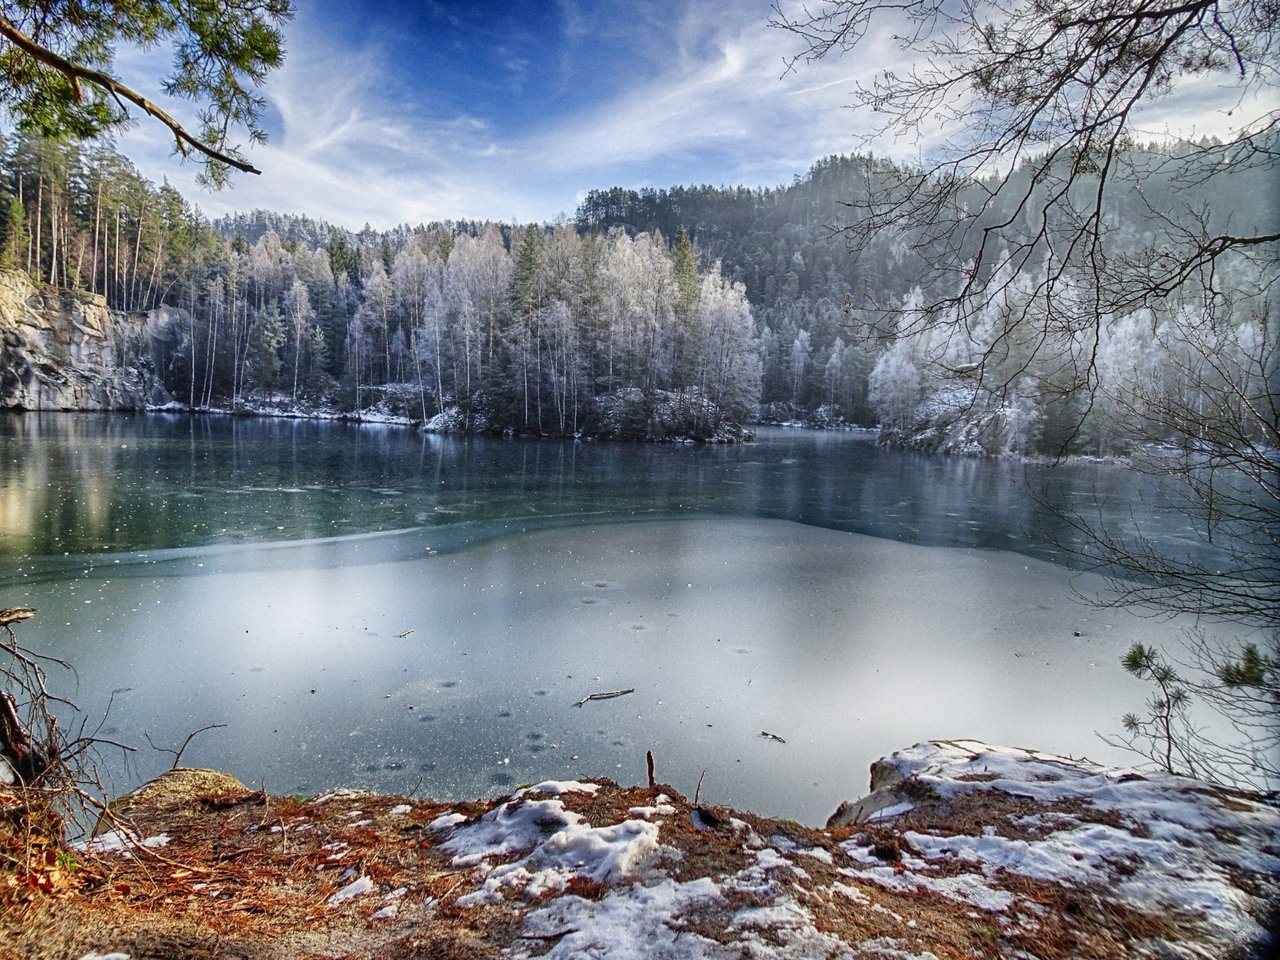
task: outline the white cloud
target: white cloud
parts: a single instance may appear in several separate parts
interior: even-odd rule
[[[720,13],[713,20],[699,7],[691,7],[672,39],[670,65],[661,72],[636,77],[620,97],[564,119],[533,138],[523,147],[536,165],[557,165],[589,176],[592,171],[618,166],[632,169],[675,156],[711,155],[724,169],[721,181],[743,169],[771,169],[788,179],[825,154],[850,149],[852,116],[840,108],[854,82],[847,64],[817,64],[802,77],[783,74],[789,39],[756,18],[726,21]]]
[[[593,23],[567,0],[560,5],[568,45],[590,45],[593,30],[635,31],[632,48],[646,67],[610,85],[621,92],[570,117],[542,117],[520,138],[478,115],[441,115],[432,101],[414,102],[430,85],[416,88],[395,73],[389,44],[370,37],[359,48],[328,34],[322,17],[304,7],[287,29],[288,50],[284,66],[267,80],[271,142],[246,151],[263,176],[236,175],[232,189],[215,195],[200,191],[194,184],[195,166],[168,155],[171,143],[154,124],[145,120],[121,136],[119,146],[150,179],[168,179],[210,215],[257,208],[309,214],[354,228],[449,218],[544,220],[573,211],[583,190],[598,187],[704,181],[769,185],[789,179],[823,154],[850,149],[849,115],[837,108],[850,84],[841,79],[815,81],[841,72],[821,65],[800,78],[781,77],[787,38],[766,27],[758,10],[730,15],[690,2],[676,21],[628,16],[627,22]],[[584,84],[605,65],[573,61],[572,70],[588,72],[566,82]],[[154,68],[155,55],[139,53],[128,61],[141,74]],[[514,54],[507,61],[511,80],[520,83],[527,64]],[[139,85],[156,90],[155,77]],[[182,115],[187,106],[166,104]]]
[[[915,160],[938,143],[939,130],[904,139],[862,141],[873,132],[866,119],[847,109],[856,86],[867,85],[886,63],[902,63],[903,54],[887,34],[864,39],[858,55],[813,62],[787,73],[786,62],[798,49],[798,38],[767,26],[763,4],[712,5],[692,0],[677,0],[676,16],[667,5],[625,11],[558,0],[563,42],[548,54],[562,86],[605,91],[593,102],[571,97],[576,113],[523,117],[518,135],[475,105],[460,111],[447,105],[465,101],[466,78],[431,77],[431,64],[404,66],[393,55],[396,38],[334,36],[319,6],[304,5],[288,28],[286,62],[266,86],[272,141],[248,152],[264,176],[236,176],[234,189],[222,194],[203,193],[194,186],[194,167],[166,155],[171,141],[149,120],[121,137],[120,147],[151,179],[167,178],[210,215],[256,208],[301,213],[357,229],[367,222],[379,228],[438,219],[548,220],[573,210],[587,190],[618,185],[637,187],[706,182],[764,187],[787,182],[822,156],[870,147],[881,156]],[[1159,105],[1143,116],[1144,127],[1176,126],[1200,103],[1197,132],[1212,133],[1231,119],[1204,106],[1211,91],[1188,87],[1185,96]],[[508,83],[533,82],[525,51],[512,48],[503,54]],[[623,64],[592,58],[593,46],[621,38],[630,56]],[[129,65],[144,69],[155,61],[133,58]]]
[[[633,48],[648,67],[613,85],[622,92],[571,117],[544,117],[519,139],[477,115],[440,116],[432,103],[406,99],[406,83],[396,76],[387,45],[373,38],[356,48],[328,35],[321,19],[304,9],[289,27],[286,64],[269,78],[265,91],[274,130],[269,144],[248,151],[263,176],[239,175],[230,191],[209,195],[194,186],[195,167],[165,155],[169,143],[146,121],[121,138],[120,146],[151,179],[167,178],[210,215],[256,208],[303,213],[354,228],[449,218],[544,220],[573,211],[583,191],[595,187],[703,181],[770,185],[788,180],[822,155],[851,149],[850,114],[838,109],[852,83],[847,66],[819,65],[799,76],[782,77],[788,38],[766,26],[758,9],[729,14],[690,2],[675,21],[629,16],[626,23],[592,24],[567,0],[560,7],[570,41],[589,44],[592,30],[636,31]],[[605,64],[574,63],[581,84]],[[518,82],[523,65],[514,55],[507,64]]]

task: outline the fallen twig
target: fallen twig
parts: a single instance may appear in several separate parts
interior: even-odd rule
[[[34,608],[24,607],[13,607],[0,610],[0,626],[5,627],[12,637],[14,632],[9,628],[10,624],[23,621],[31,618],[35,616],[37,612]]]
[[[514,938],[520,940],[547,941],[558,940],[571,934],[579,932],[577,928],[569,928],[554,933],[546,934],[519,934]]]
[[[589,701],[610,699],[623,696],[634,692],[634,688],[612,691],[591,693],[580,700],[576,702],[575,706],[580,707]]]
[[[786,740],[775,734],[765,731],[761,731],[760,736],[780,743],[786,743]]]

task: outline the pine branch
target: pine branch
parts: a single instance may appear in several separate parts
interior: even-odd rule
[[[246,161],[228,154],[206,143],[188,132],[182,124],[161,108],[137,92],[105,73],[73,62],[37,43],[19,30],[4,17],[0,17],[0,35],[38,62],[63,74],[71,85],[77,101],[83,100],[82,82],[93,84],[119,100],[126,99],[168,127],[174,136],[177,150],[183,157],[188,157],[192,148],[215,161],[244,172],[261,175],[261,171]]]

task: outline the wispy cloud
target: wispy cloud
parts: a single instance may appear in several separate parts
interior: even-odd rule
[[[824,78],[783,76],[786,39],[757,18],[732,20],[703,13],[704,5],[691,6],[667,38],[669,54],[653,63],[654,70],[637,76],[619,96],[552,123],[522,146],[537,166],[569,168],[587,175],[594,170],[642,171],[649,164],[665,177],[677,158],[708,179],[722,181],[744,170],[773,170],[787,179],[824,154],[851,146],[850,115],[838,110],[853,82],[846,66],[819,64],[813,73]]]
[[[866,39],[858,57],[833,58],[787,72],[786,62],[797,50],[797,38],[767,26],[767,10],[761,4],[708,4],[694,0],[639,5],[585,4],[559,0],[544,25],[554,22],[556,33],[494,42],[471,23],[463,40],[457,32],[433,34],[406,56],[405,38],[394,33],[399,24],[348,32],[334,26],[321,1],[303,6],[288,29],[288,59],[266,86],[272,141],[250,152],[263,177],[238,176],[231,192],[203,194],[194,185],[194,168],[175,164],[163,133],[145,122],[121,139],[121,148],[154,180],[165,176],[210,214],[258,208],[306,214],[357,229],[444,219],[548,220],[573,211],[586,189],[702,182],[769,186],[788,181],[824,155],[871,147],[877,154],[916,160],[941,136],[937,130],[912,138],[866,142],[868,120],[845,108],[855,87],[871,83],[874,71],[903,57],[888,34]],[[433,60],[462,41],[490,58],[468,75],[456,75]],[[1180,104],[1167,104],[1143,117],[1153,128],[1178,124],[1198,96],[1207,106],[1211,90],[1188,89]],[[1202,132],[1211,133],[1230,119],[1205,107]]]
[[[303,10],[290,28],[286,65],[270,78],[266,92],[276,129],[270,143],[251,152],[263,177],[238,176],[232,191],[204,195],[194,187],[192,166],[177,167],[146,125],[124,136],[121,146],[152,177],[166,176],[211,215],[257,207],[308,214],[355,228],[449,218],[545,220],[572,211],[583,191],[595,187],[705,181],[729,183],[751,176],[750,185],[783,182],[824,154],[851,148],[848,113],[838,109],[849,86],[848,67],[820,67],[800,77],[782,77],[786,38],[766,26],[762,15],[713,11],[706,4],[684,3],[677,17],[633,17],[606,25],[586,21],[576,5],[566,0],[560,5],[564,46],[589,45],[597,30],[629,31],[632,58],[626,64],[558,63],[568,82],[617,91],[568,115],[544,115],[517,136],[502,128],[495,117],[441,111],[429,82],[415,87],[396,72],[397,58],[386,38],[366,37],[358,46],[327,32],[321,18]],[[513,51],[504,51],[509,83],[524,83],[530,63]],[[624,78],[606,76],[614,67],[630,71]]]

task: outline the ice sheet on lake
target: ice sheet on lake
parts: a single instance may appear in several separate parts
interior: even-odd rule
[[[869,763],[903,743],[962,735],[1125,763],[1095,738],[1141,702],[1146,690],[1120,670],[1117,660],[1132,642],[1166,643],[1177,627],[1119,611],[1099,612],[1075,601],[1101,581],[1005,551],[915,546],[786,521],[699,517],[681,521],[619,523],[512,534],[455,552],[372,563],[356,541],[343,563],[274,570],[226,568],[198,577],[115,578],[92,570],[73,589],[37,584],[23,601],[42,610],[23,638],[76,664],[83,683],[74,698],[85,708],[101,708],[119,687],[112,711],[117,740],[174,742],[204,723],[229,723],[194,743],[192,759],[302,794],[348,784],[459,800],[510,792],[517,784],[607,775],[624,782],[644,782],[646,750],[655,753],[659,779],[692,794],[704,769],[703,799],[820,824],[841,800],[862,793]],[[570,709],[588,693],[630,688],[635,693]],[[173,730],[156,729],[157,718],[170,718]]]

